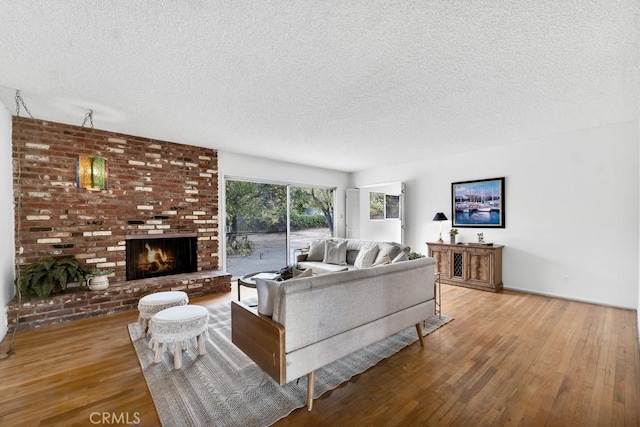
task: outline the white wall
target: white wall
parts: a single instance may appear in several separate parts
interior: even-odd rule
[[[370,192],[377,192],[392,195],[401,195],[402,188],[400,182],[384,184],[370,186],[371,182],[366,186],[361,186],[356,183],[356,187],[360,188],[360,220],[359,224],[360,234],[360,239],[378,241],[389,241],[402,243],[402,224],[400,219],[371,220],[369,211],[370,205]]]
[[[639,303],[639,258],[638,245],[640,237],[639,210],[639,124],[635,121],[547,137],[510,145],[354,173],[353,182],[359,183],[403,180],[407,181],[407,243],[418,252],[426,252],[425,242],[438,240],[438,224],[430,220],[438,210],[451,215],[451,182],[506,176],[506,229],[483,229],[485,240],[505,245],[503,256],[503,279],[505,287],[520,290],[635,309]],[[475,241],[478,229],[461,228],[459,237],[461,241]],[[451,223],[443,223],[443,234],[448,232]]]
[[[13,192],[13,173],[12,160],[11,115],[0,102],[0,200],[8,201],[3,204],[2,215],[3,219],[0,223],[0,235],[5,236],[14,236],[14,217]],[[7,316],[6,307],[15,294],[14,279],[14,252],[13,239],[6,240],[4,245],[0,245],[0,280],[2,284],[0,287],[0,307],[2,307],[2,314],[0,317],[0,341],[6,336],[7,330]]]

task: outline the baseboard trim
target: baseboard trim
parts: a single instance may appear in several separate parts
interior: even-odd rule
[[[543,296],[560,299],[592,304],[597,305],[623,309],[637,311],[636,307],[628,307],[611,304],[604,303],[596,301],[589,300],[558,295],[556,294],[542,292],[525,289],[521,289],[506,287],[502,289],[517,292],[526,293]]]
[[[5,323],[0,331],[0,343],[2,343],[6,337],[8,332],[8,326],[6,323],[6,316],[5,318]]]

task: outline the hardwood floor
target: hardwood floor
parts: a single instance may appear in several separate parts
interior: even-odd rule
[[[494,293],[443,285],[443,312],[456,319],[425,338],[425,349],[416,343],[314,401],[313,411],[297,410],[276,425],[460,425],[553,425],[640,426],[640,357],[637,333],[636,312],[509,291]],[[133,425],[156,426],[159,421],[125,325],[136,320],[137,311],[17,333],[14,356],[0,361],[0,426]],[[235,283],[231,293],[216,297],[196,299],[193,303],[212,305],[229,301],[237,294]],[[1,354],[5,355],[11,339],[9,335],[0,346]],[[242,288],[243,298],[253,290]]]

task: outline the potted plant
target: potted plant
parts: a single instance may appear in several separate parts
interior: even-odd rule
[[[456,236],[458,233],[458,229],[454,228],[452,228],[449,233],[450,237],[450,243],[452,244],[456,244]]]
[[[104,290],[108,288],[109,284],[109,280],[108,276],[115,271],[111,269],[103,269],[95,268],[88,273],[87,278],[88,276],[87,284],[90,289],[94,291]]]
[[[28,298],[34,294],[41,298],[46,298],[53,293],[60,293],[66,290],[68,283],[77,282],[84,282],[88,271],[74,258],[62,258],[56,259],[52,257],[44,257],[33,263],[29,264],[25,271],[20,274],[18,286],[23,297]]]

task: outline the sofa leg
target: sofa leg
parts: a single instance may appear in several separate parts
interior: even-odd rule
[[[420,323],[418,323],[415,325],[418,336],[420,343],[421,347],[424,347],[424,343],[422,331]]]
[[[315,371],[311,371],[307,376],[307,405],[308,411],[312,411],[313,401],[314,387]]]

